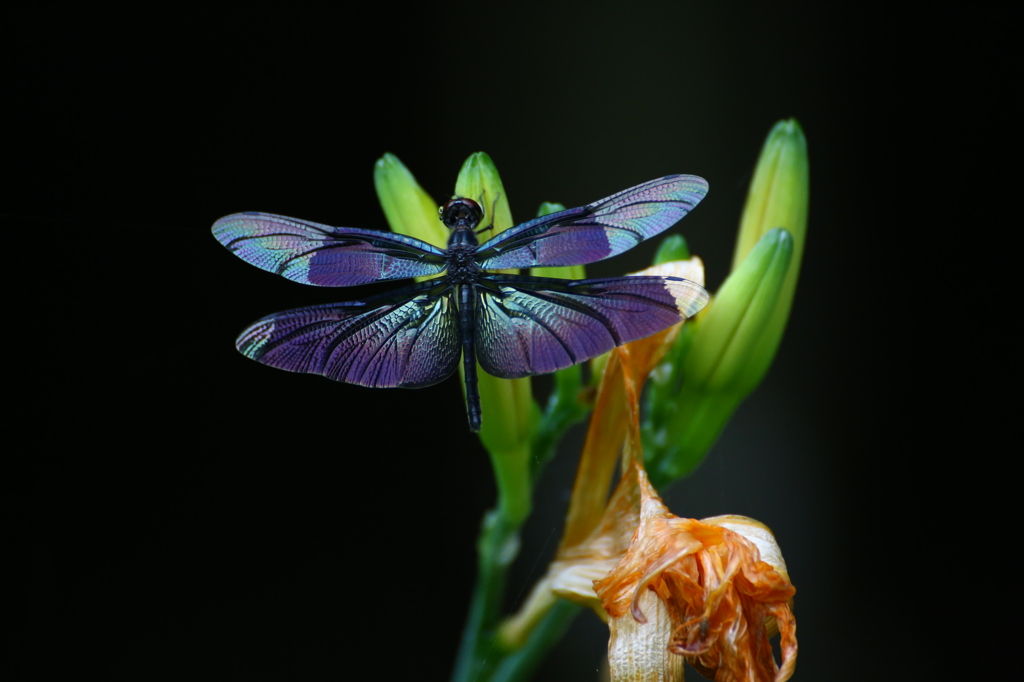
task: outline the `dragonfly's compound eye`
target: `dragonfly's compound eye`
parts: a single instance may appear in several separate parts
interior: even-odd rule
[[[483,216],[483,211],[477,202],[466,198],[456,198],[446,203],[441,209],[441,221],[449,228],[453,230],[463,228],[472,230],[479,224]]]

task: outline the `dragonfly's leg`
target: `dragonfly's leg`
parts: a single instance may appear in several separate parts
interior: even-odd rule
[[[479,235],[494,229],[494,219],[496,211],[496,206],[502,194],[498,193],[492,203],[491,208],[487,215],[489,224],[485,227],[479,228],[475,233]],[[483,203],[483,196],[481,196],[477,204]]]
[[[472,285],[460,285],[458,289],[458,300],[466,393],[467,413],[470,430],[477,433],[480,429],[482,416],[477,378],[477,365],[475,355],[475,299]]]

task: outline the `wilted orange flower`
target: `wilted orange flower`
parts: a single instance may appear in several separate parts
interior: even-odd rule
[[[595,590],[611,620],[612,638],[609,648],[613,678],[629,679],[631,675],[615,675],[615,666],[643,665],[634,654],[635,649],[661,646],[682,657],[704,675],[719,682],[788,680],[793,672],[797,655],[796,626],[790,603],[796,589],[790,583],[777,545],[767,527],[752,519],[733,515],[694,520],[671,515],[651,486],[641,466],[635,464],[641,493],[640,522],[626,555],[608,575],[595,583]],[[782,666],[775,663],[769,638],[776,631],[781,632]],[[649,618],[643,609],[653,608],[662,625],[642,633]],[[627,649],[627,660],[614,660],[617,649]]]

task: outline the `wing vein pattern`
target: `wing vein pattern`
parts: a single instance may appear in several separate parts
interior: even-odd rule
[[[213,227],[213,234],[224,246],[250,264],[300,283],[321,286],[350,286],[386,280],[439,275],[446,267],[444,251],[428,243],[404,235],[354,228],[338,228],[271,214],[253,212],[229,215],[217,221]]]
[[[499,377],[514,378],[556,371],[609,351],[616,346],[648,336],[690,316],[706,304],[708,296],[705,290],[694,282],[674,277],[640,276],[572,281],[511,275],[491,275],[488,280],[498,288],[498,294],[479,287],[476,340],[478,360],[485,371]]]
[[[374,387],[422,387],[441,381],[456,370],[461,351],[458,341],[458,324],[447,283],[428,281],[401,290],[355,302],[314,306],[286,311],[262,318],[243,331],[236,342],[237,349],[247,356],[264,364],[290,371],[323,375],[334,380]]]

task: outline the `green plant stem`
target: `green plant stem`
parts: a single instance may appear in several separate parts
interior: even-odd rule
[[[486,515],[478,543],[478,575],[452,678],[453,682],[480,682],[490,679],[491,673],[503,654],[496,645],[495,636],[506,586],[507,571],[518,552],[519,540],[518,533],[520,525],[511,523],[501,514],[502,504]]]
[[[582,607],[567,601],[559,600],[535,627],[524,645],[515,651],[508,654],[495,668],[489,682],[518,682],[528,679],[543,660],[546,655],[563,636],[573,620],[581,611]]]
[[[532,479],[535,483],[545,466],[555,454],[557,445],[570,427],[586,418],[592,407],[581,400],[582,384],[582,366],[575,365],[555,373],[555,388],[548,401],[544,415],[535,429],[531,440],[532,460]]]
[[[530,513],[532,502],[532,483],[530,473],[530,444],[523,442],[516,447],[497,452],[491,451],[491,460],[499,496],[498,507],[494,512],[507,525],[516,529],[523,523]]]
[[[477,544],[478,554],[477,579],[452,678],[453,682],[483,682],[500,679],[510,682],[524,679],[536,668],[543,656],[560,638],[579,609],[572,604],[560,602],[541,619],[520,648],[510,652],[497,643],[497,630],[506,614],[502,613],[508,570],[519,551],[519,531],[529,512],[532,483],[556,449],[557,444],[569,427],[586,417],[590,408],[579,401],[581,369],[573,366],[556,377],[556,389],[543,416],[535,422],[530,450],[534,457],[516,456],[512,453],[491,453],[497,481],[499,498],[497,506],[485,516]],[[533,462],[529,471],[515,463]]]
[[[520,682],[528,678],[550,650],[561,638],[573,619],[582,610],[577,605],[559,600],[531,632],[523,646],[513,651],[504,650],[496,641],[497,628],[502,619],[501,608],[505,591],[507,571],[518,551],[518,528],[506,524],[496,508],[486,515],[478,547],[478,577],[452,678],[453,682]]]

